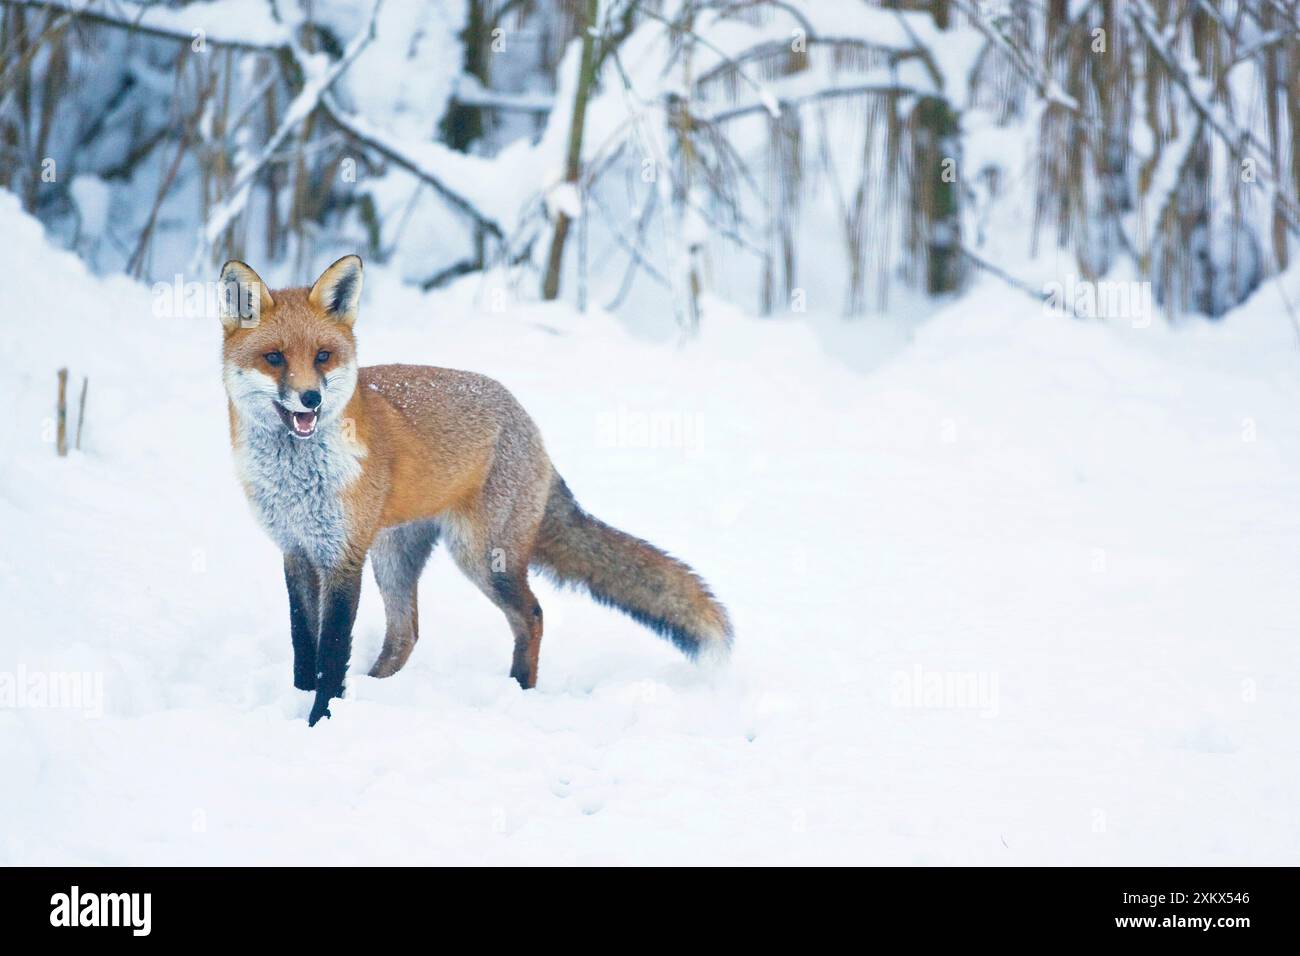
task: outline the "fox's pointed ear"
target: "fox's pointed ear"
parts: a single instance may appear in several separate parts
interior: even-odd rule
[[[229,260],[222,268],[218,288],[219,311],[222,324],[227,333],[243,328],[254,328],[259,324],[263,313],[274,306],[274,302],[264,282],[252,268],[239,260]]]
[[[352,326],[356,320],[363,280],[363,265],[359,256],[349,255],[341,258],[328,267],[316,282],[309,293],[309,303],[332,318],[348,326]]]

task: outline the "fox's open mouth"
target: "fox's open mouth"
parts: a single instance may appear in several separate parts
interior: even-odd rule
[[[318,418],[318,411],[296,412],[290,411],[276,400],[273,404],[286,426],[295,437],[302,438],[311,437],[316,429]]]

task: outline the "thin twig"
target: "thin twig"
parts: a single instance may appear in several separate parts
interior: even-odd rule
[[[57,375],[58,382],[57,405],[57,420],[56,451],[59,457],[67,457],[67,434],[66,430],[67,422],[66,388],[69,370],[65,367],[59,369]]]
[[[81,441],[85,417],[86,402],[88,386],[88,377],[83,375],[83,380],[79,402],[79,409],[75,442],[75,449],[80,451],[81,447]]]
[[[202,257],[246,205],[252,182],[274,155],[283,141],[314,111],[330,88],[346,71],[375,36],[377,19],[383,0],[375,0],[370,16],[368,28],[352,41],[339,60],[333,62],[325,72],[305,84],[302,90],[290,104],[280,125],[263,146],[260,152],[240,166],[226,193],[226,198],[209,217],[202,231],[199,246],[194,255],[196,270],[200,267]],[[296,50],[296,57],[301,67],[307,58]]]

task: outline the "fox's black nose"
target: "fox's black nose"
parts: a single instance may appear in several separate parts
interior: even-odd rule
[[[321,396],[319,392],[314,390],[311,390],[302,392],[300,397],[302,404],[308,408],[313,410],[319,407],[321,403]]]

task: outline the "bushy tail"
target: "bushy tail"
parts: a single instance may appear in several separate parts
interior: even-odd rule
[[[704,583],[687,565],[673,558],[648,543],[609,526],[581,510],[562,479],[555,476],[532,559],[561,583],[584,586],[599,603],[617,608],[674,643],[689,657],[726,653],[731,647],[732,631],[728,615]]]

